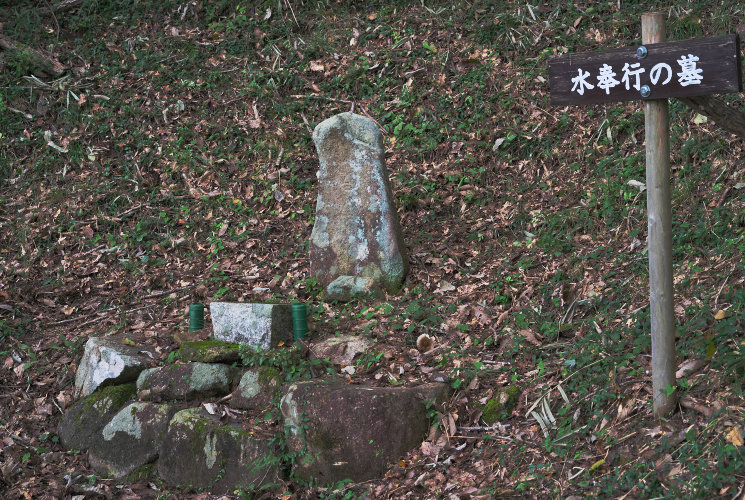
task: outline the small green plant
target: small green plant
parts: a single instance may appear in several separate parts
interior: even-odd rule
[[[379,364],[385,352],[381,351],[376,353],[370,350],[367,350],[354,361],[355,365],[368,369]]]
[[[29,75],[34,67],[35,56],[33,52],[28,49],[23,49],[19,50],[12,50],[7,52],[6,59],[6,64],[9,70],[18,77]]]
[[[308,360],[302,352],[294,345],[288,348],[279,348],[266,350],[242,344],[239,348],[239,352],[243,365],[256,368],[261,367],[270,367],[279,371],[285,383],[290,383],[302,379],[307,379],[334,370],[328,360],[319,358]]]

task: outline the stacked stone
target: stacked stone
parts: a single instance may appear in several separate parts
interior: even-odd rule
[[[186,342],[179,350],[178,362],[154,367],[157,360],[145,347],[125,345],[123,336],[89,339],[78,372],[75,389],[82,397],[64,414],[57,431],[64,447],[88,452],[89,464],[100,473],[127,480],[139,480],[156,473],[168,486],[210,489],[214,493],[230,493],[240,488],[256,490],[277,487],[288,479],[281,474],[290,463],[284,463],[273,441],[251,432],[250,417],[241,411],[263,412],[280,402],[282,423],[288,430],[290,451],[302,458],[295,463],[294,477],[328,483],[346,479],[360,481],[382,476],[390,465],[421,444],[429,428],[428,409],[432,403],[444,403],[450,390],[446,384],[436,383],[411,388],[353,386],[341,377],[332,376],[281,386],[281,373],[269,367],[250,369],[236,366],[239,345],[221,340]],[[370,346],[355,336],[332,338],[312,346],[311,350],[329,357],[332,366],[346,366]],[[217,399],[230,407],[237,420],[223,422],[214,410]]]

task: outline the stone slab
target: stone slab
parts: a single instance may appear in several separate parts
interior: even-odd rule
[[[372,119],[352,113],[341,113],[322,122],[314,129],[313,136],[319,158],[318,184],[319,188],[316,207],[316,218],[312,232],[309,251],[310,271],[329,296],[343,301],[347,295],[359,290],[395,293],[400,288],[408,270],[408,260],[385,164],[385,153],[379,128]],[[329,291],[328,286],[342,276],[352,277],[343,283],[338,283]],[[368,279],[373,283],[359,281],[355,282],[353,278]]]
[[[293,337],[291,304],[240,303],[218,302],[212,302],[209,307],[212,319],[214,338],[219,340],[241,344],[246,344],[257,348],[268,349],[277,347],[281,342],[292,343]]]

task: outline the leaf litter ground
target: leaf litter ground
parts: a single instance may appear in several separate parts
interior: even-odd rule
[[[744,483],[742,451],[742,255],[745,203],[742,199],[742,144],[678,103],[671,101],[675,270],[681,405],[675,415],[663,422],[651,417],[649,328],[642,112],[636,103],[580,108],[552,108],[548,102],[547,56],[637,43],[640,9],[613,5],[381,4],[360,8],[287,2],[231,6],[223,2],[162,3],[145,6],[89,2],[53,17],[25,2],[3,9],[5,33],[32,46],[48,47],[71,69],[68,77],[41,85],[28,79],[22,59],[5,59],[0,174],[0,253],[3,404],[0,408],[0,487],[8,498],[95,496],[111,498],[206,497],[205,493],[171,490],[149,481],[118,486],[88,469],[86,455],[63,451],[53,433],[60,415],[70,403],[75,369],[87,337],[115,333],[155,346],[165,358],[186,335],[188,303],[199,300],[304,300],[310,305],[312,338],[351,333],[373,336],[376,347],[345,372],[351,383],[395,385],[445,380],[457,390],[423,444],[376,481],[325,488],[287,484],[286,498],[337,496],[471,498],[506,497],[737,497]],[[336,113],[351,110],[372,117],[380,124],[412,268],[403,292],[380,303],[323,304],[308,273],[307,250],[315,203],[317,158],[309,135],[315,124]],[[671,39],[734,32],[732,7],[688,4],[669,10]],[[500,423],[485,424],[482,405],[510,384],[522,389],[515,411]],[[434,351],[419,353],[414,342],[424,332],[434,339]]]

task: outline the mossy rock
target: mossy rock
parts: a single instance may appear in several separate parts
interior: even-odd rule
[[[485,403],[481,405],[482,413],[482,419],[486,425],[491,425],[509,418],[517,405],[518,399],[522,391],[518,386],[509,386],[502,389]]]
[[[142,400],[152,401],[167,400],[188,400],[222,396],[228,393],[230,388],[231,372],[230,367],[224,364],[192,362],[164,366],[143,371],[137,381],[138,397]]]
[[[160,478],[168,485],[177,486],[189,486],[193,488],[208,488],[212,494],[231,493],[240,488],[246,488],[258,491],[272,488],[279,484],[279,460],[275,446],[271,441],[255,437],[252,433],[237,426],[223,424],[214,416],[208,414],[202,407],[182,410],[173,416],[164,440],[157,466]]]
[[[194,361],[208,363],[231,363],[238,362],[240,358],[239,353],[239,344],[218,340],[204,340],[198,341],[187,342],[181,345],[178,351],[178,357],[183,361]]]
[[[282,375],[277,369],[270,367],[260,367],[255,369],[250,369],[243,373],[237,386],[232,395],[231,402],[231,406],[242,409],[252,409],[261,410],[269,406],[275,397],[280,391],[282,383]]]
[[[88,396],[79,400],[66,411],[58,426],[57,432],[64,448],[85,451],[96,441],[98,435],[103,428],[111,419],[125,404],[133,399],[136,393],[135,383],[117,385],[100,388]]]
[[[124,478],[143,465],[153,462],[159,455],[161,443],[168,427],[169,422],[176,409],[173,405],[142,402],[133,402],[120,410],[102,430],[99,434],[96,443],[89,448],[89,463],[98,472],[102,474],[110,474],[116,479]]]
[[[329,484],[346,479],[361,481],[382,477],[391,465],[422,443],[430,426],[430,406],[434,404],[436,408],[450,397],[450,388],[445,384],[432,383],[410,388],[375,387],[350,385],[335,378],[294,383],[285,387],[280,406],[287,432],[287,445],[289,452],[296,455],[294,477],[305,481],[314,480],[321,484]]]

